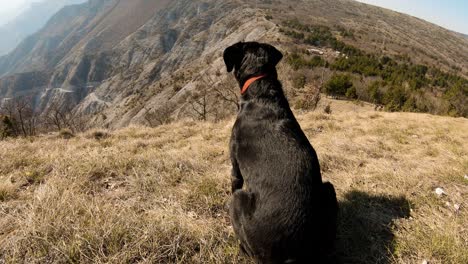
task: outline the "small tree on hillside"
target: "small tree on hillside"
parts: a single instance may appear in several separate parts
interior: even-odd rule
[[[200,81],[204,87],[212,87],[213,94],[219,99],[233,106],[238,110],[240,109],[239,100],[239,89],[235,81],[226,78],[221,81],[217,82],[212,78],[208,75],[204,75],[204,76],[200,78]]]
[[[317,107],[321,99],[320,87],[312,85],[307,85],[304,89],[305,91],[303,97],[298,99],[295,106],[299,109],[308,110],[314,111]]]
[[[1,140],[7,137],[15,137],[18,135],[14,127],[14,123],[10,118],[9,116],[2,116],[0,127]]]
[[[450,109],[451,107],[449,114],[457,116],[464,116],[464,117],[468,116],[467,98],[468,90],[468,85],[467,85],[461,81],[459,81],[453,85],[445,93],[443,97],[447,99],[450,104]]]
[[[372,83],[371,84],[368,88],[368,92],[371,102],[375,104],[376,105],[382,105],[383,101],[383,93],[380,91],[380,87],[384,85],[379,81],[376,81]]]
[[[353,86],[348,89],[347,89],[346,93],[346,97],[350,99],[357,99],[358,97],[356,88]]]
[[[53,103],[47,110],[44,116],[45,123],[46,129],[55,129],[59,131],[66,128],[70,128],[69,125],[69,118],[71,110],[66,107],[62,106],[61,106],[57,103]]]
[[[387,110],[392,112],[396,111],[400,111],[405,104],[405,103],[408,99],[408,97],[406,93],[404,88],[400,86],[391,86],[393,87],[389,87],[389,88],[384,96],[383,100]]]
[[[325,85],[325,92],[329,95],[330,95],[334,97],[345,96],[348,90],[349,89],[353,87],[353,84],[349,75],[345,74],[334,74],[331,78]]]
[[[32,98],[22,97],[8,100],[1,106],[0,112],[8,117],[8,121],[10,129],[16,135],[21,135],[25,137],[30,136],[35,136],[38,125],[38,117],[32,106]]]
[[[53,130],[60,131],[63,129],[68,129],[75,133],[84,131],[86,128],[86,117],[82,114],[75,110],[71,106],[67,105],[61,105],[57,103],[52,103],[47,109],[43,117],[43,121],[44,129],[49,130]]]
[[[196,118],[203,121],[207,121],[208,119],[208,115],[215,111],[215,108],[214,108],[209,95],[208,88],[202,85],[197,85],[196,90],[192,95],[192,99],[190,100],[190,104],[194,114],[195,114]]]
[[[217,97],[223,101],[224,101],[234,106],[238,110],[240,109],[239,98],[238,93],[239,95],[239,88],[235,85],[229,84],[228,82],[224,81],[218,85],[213,87],[213,90]]]

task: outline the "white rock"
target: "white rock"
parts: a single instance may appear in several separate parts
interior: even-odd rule
[[[446,206],[450,207],[451,206],[450,202],[446,202]]]
[[[467,180],[468,180],[468,175],[464,175],[464,179]]]
[[[428,264],[430,263],[426,260],[423,260],[422,264]]]
[[[441,188],[437,188],[436,187],[435,192],[438,196],[442,196],[442,195],[446,194],[444,190]]]
[[[189,213],[188,211],[188,216],[191,218],[196,218],[196,216],[197,216],[195,212],[191,211]]]
[[[459,211],[460,209],[460,205],[458,204],[454,204],[455,211]]]

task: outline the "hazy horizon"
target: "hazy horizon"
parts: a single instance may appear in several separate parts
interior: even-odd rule
[[[9,2],[4,0],[0,0],[0,35],[2,36],[2,40],[0,43],[0,56],[7,54],[16,48],[26,37],[40,30],[55,13],[61,9],[65,5],[83,2],[87,0],[22,0]]]
[[[468,24],[466,18],[468,14],[468,1],[444,0],[445,1],[437,0],[414,0],[410,1],[404,0],[356,0],[356,1],[377,6],[382,7],[413,16],[427,21],[456,32],[466,34],[468,35]]]
[[[44,0],[17,0],[13,1],[7,0],[0,0],[0,26],[2,26],[6,24],[12,20],[20,14],[30,3],[35,2],[40,2]]]

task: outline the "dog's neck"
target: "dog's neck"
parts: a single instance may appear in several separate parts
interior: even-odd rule
[[[244,91],[245,84],[251,79],[260,76],[268,76],[268,78],[273,79],[277,79],[277,73],[276,69],[266,68],[258,69],[260,68],[253,68],[243,67],[235,72],[235,76],[239,84],[241,91],[243,91],[242,94],[243,94],[247,91]]]
[[[256,81],[260,79],[264,78],[268,75],[265,74],[263,74],[261,75],[249,78],[244,84],[241,91],[242,96],[247,90],[250,86],[251,85]]]

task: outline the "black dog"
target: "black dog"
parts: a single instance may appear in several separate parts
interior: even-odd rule
[[[252,42],[234,44],[224,51],[224,58],[228,72],[234,71],[234,75],[242,88],[241,107],[232,132],[230,147],[232,166],[232,189],[233,195],[230,207],[230,216],[236,234],[240,242],[242,251],[254,258],[257,263],[324,263],[334,244],[338,206],[333,185],[329,183],[323,184],[317,155],[294,116],[283,92],[281,83],[277,79],[276,66],[284,55],[271,45]]]

